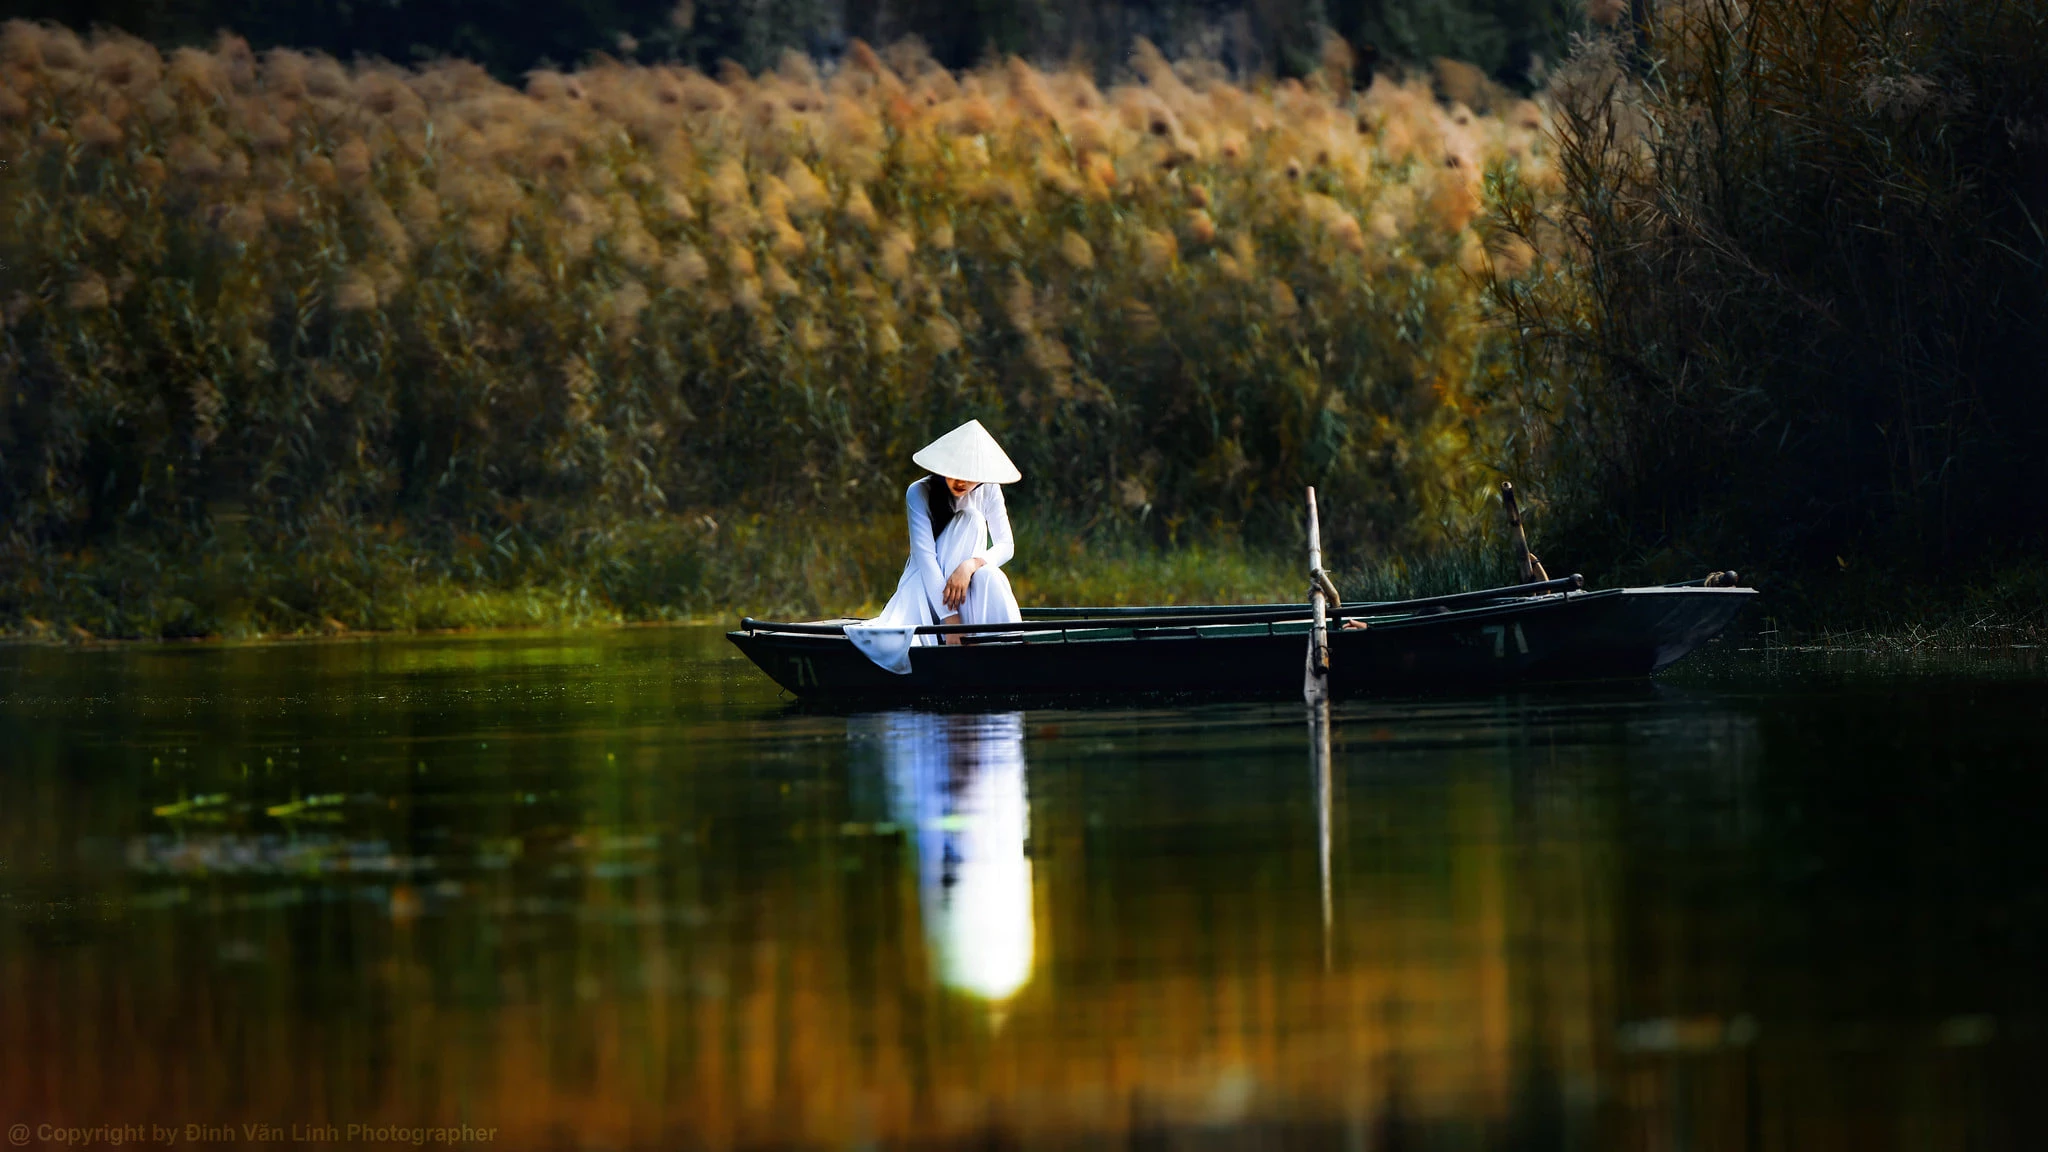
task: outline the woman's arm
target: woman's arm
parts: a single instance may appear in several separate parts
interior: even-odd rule
[[[920,480],[910,485],[906,495],[910,561],[916,567],[924,594],[934,613],[939,614],[946,582],[946,574],[940,571],[924,481]]]
[[[990,542],[987,547],[976,554],[989,567],[1000,567],[1014,557],[1014,540],[1001,485],[991,483],[983,486],[992,492],[984,505],[984,516],[988,525]]]

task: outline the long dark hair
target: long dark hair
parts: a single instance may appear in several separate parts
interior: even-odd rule
[[[935,542],[954,515],[952,496],[945,479],[935,474],[929,474],[922,480],[925,487],[933,536]]]

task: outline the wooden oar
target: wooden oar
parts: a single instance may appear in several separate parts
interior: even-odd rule
[[[1127,618],[1173,617],[1177,619],[1213,616],[1247,618],[1247,614],[1264,614],[1274,618],[1306,616],[1307,604],[1266,604],[1230,605],[1028,607],[1021,610],[1026,621],[1082,618],[1105,621]],[[1583,587],[1583,577],[1575,575],[1545,581],[1405,600],[1332,603],[1331,608],[1341,616],[1380,615],[1459,605],[1488,600],[1533,596],[1562,591],[1580,591]],[[988,625],[990,629],[1014,626]]]
[[[1524,582],[1548,581],[1548,577],[1541,562],[1529,548],[1515,492],[1511,482],[1501,481],[1501,488],[1504,507],[1515,538],[1521,575]]]

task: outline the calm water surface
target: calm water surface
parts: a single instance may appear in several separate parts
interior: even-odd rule
[[[329,1124],[496,1128],[495,1146],[546,1148],[1242,1146],[1440,1149],[2011,1149],[2047,1147],[2048,665],[2028,650],[1968,662],[1740,653],[1725,645],[1656,686],[1339,705],[1326,740],[1296,703],[846,714],[794,707],[707,628],[271,646],[0,651],[0,1122],[45,1148],[64,1126],[207,1127],[186,1143],[286,1143]]]

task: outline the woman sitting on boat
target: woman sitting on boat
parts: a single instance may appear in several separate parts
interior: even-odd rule
[[[1014,541],[1000,485],[1021,480],[1021,474],[980,422],[972,419],[913,454],[912,460],[930,473],[908,486],[906,498],[910,554],[897,589],[879,617],[845,629],[850,639],[876,663],[893,672],[910,673],[909,647],[936,643],[937,637],[914,635],[914,628],[935,624],[1017,623],[1022,616],[1002,566],[1014,555]],[[946,643],[958,643],[957,636],[947,635]]]

